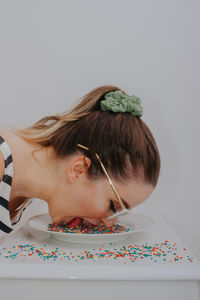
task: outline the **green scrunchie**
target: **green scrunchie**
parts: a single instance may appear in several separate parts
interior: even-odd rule
[[[143,113],[143,108],[141,105],[141,99],[134,95],[130,96],[126,94],[119,90],[115,91],[112,91],[105,94],[104,98],[100,103],[102,111],[111,111],[116,113],[119,112],[123,113],[126,112],[130,112],[135,116],[141,117]]]

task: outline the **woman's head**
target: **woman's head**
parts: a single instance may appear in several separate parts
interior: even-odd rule
[[[101,102],[106,94],[111,91],[118,91],[125,92],[119,88],[114,86],[101,86],[94,89],[82,97],[78,105],[69,112],[45,117],[26,129],[20,129],[16,131],[20,136],[43,147],[51,147],[55,150],[55,158],[62,159],[67,162],[71,161],[71,165],[78,167],[72,164],[76,161],[81,162],[84,170],[85,175],[88,181],[86,185],[80,185],[81,189],[77,195],[83,190],[85,195],[88,182],[99,188],[103,188],[99,183],[103,184],[107,180],[103,171],[98,161],[94,155],[94,151],[98,154],[113,182],[120,188],[129,186],[130,193],[129,198],[130,200],[132,190],[134,195],[134,184],[139,186],[138,193],[142,195],[141,187],[144,186],[144,192],[142,197],[139,202],[143,201],[150,195],[158,180],[160,169],[160,158],[158,149],[154,138],[150,130],[141,118],[133,115],[129,112],[120,113],[115,113],[111,111],[102,111],[101,106]],[[81,144],[92,150],[88,151],[77,147],[77,144]],[[92,191],[92,186],[89,186],[88,192]],[[82,156],[82,160],[76,160]],[[102,194],[99,190],[98,195]],[[63,196],[67,198],[68,194]]]

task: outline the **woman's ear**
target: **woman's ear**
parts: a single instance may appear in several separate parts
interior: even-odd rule
[[[91,163],[90,159],[84,156],[80,156],[75,159],[71,161],[67,170],[67,176],[70,183],[71,181],[71,183],[81,178],[82,175],[86,175]]]

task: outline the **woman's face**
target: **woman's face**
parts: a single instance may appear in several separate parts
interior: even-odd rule
[[[64,173],[60,172],[64,177],[55,188],[55,192],[49,200],[48,202],[49,206],[49,211],[53,223],[57,223],[68,222],[74,218],[79,217],[93,224],[99,224],[101,223],[107,226],[111,226],[116,220],[116,219],[107,220],[108,217],[114,213],[110,206],[110,201],[112,201],[116,209],[120,209],[121,207],[106,177],[95,180],[91,180],[87,175],[87,170],[91,161],[83,156],[79,156],[69,161],[63,170]],[[153,188],[151,185],[140,182],[132,181],[127,181],[125,184],[112,179],[113,184],[127,208],[132,208],[143,202],[151,195]]]

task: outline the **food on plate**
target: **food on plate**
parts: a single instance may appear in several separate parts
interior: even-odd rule
[[[96,225],[89,223],[91,222],[85,221],[84,220],[84,223],[82,218],[75,218],[70,221],[71,222],[58,224],[54,223],[52,224],[48,224],[48,230],[52,232],[68,233],[87,234],[112,234],[126,232],[130,231],[130,228],[124,226],[119,224],[114,224],[109,227],[105,227],[107,226],[100,224]]]

